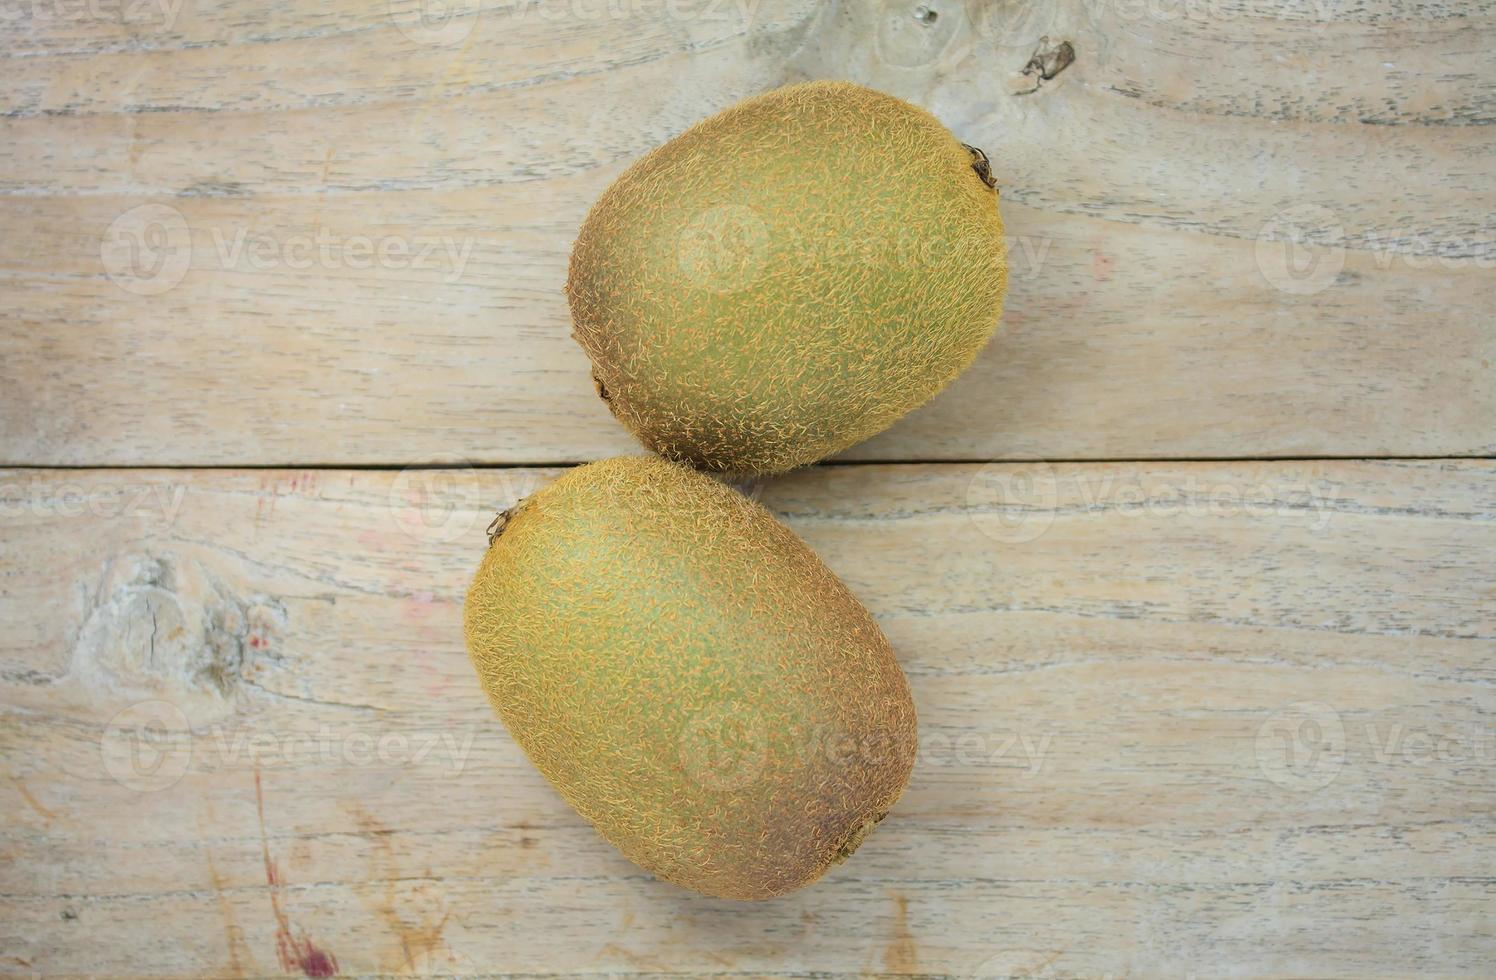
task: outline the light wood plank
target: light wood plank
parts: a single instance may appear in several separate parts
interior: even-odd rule
[[[548,788],[489,713],[460,646],[460,601],[490,514],[550,480],[555,470],[0,472],[0,739],[6,824],[0,836],[0,942],[8,972],[185,975],[387,971],[825,974],[1475,976],[1496,959],[1496,464],[1482,461],[826,466],[748,488],[803,535],[867,602],[895,643],[921,711],[921,757],[907,795],[855,856],[808,891],[749,907],[702,898],[650,879],[606,845]],[[166,702],[163,734],[132,764],[124,724],[150,720],[141,702]]]
[[[224,1],[165,18],[27,17],[0,22],[0,307],[0,461],[37,464],[542,463],[597,458],[632,446],[592,393],[561,294],[569,245],[586,207],[630,161],[710,112],[785,81],[831,76],[856,79],[926,105],[995,158],[1012,240],[1013,284],[1003,332],[947,394],[847,457],[883,460],[1488,454],[1495,451],[1496,207],[1496,20],[1488,3],[1183,3],[925,4],[939,16],[918,21],[909,5],[767,0],[661,4],[457,4],[447,25],[420,29],[402,6]],[[1073,43],[1076,61],[1039,87],[1022,72],[1042,34]],[[132,274],[123,250],[134,235],[150,278]]]

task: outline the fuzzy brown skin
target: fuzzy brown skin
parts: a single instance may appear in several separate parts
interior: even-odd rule
[[[517,742],[569,802],[628,857],[662,878],[715,897],[767,899],[803,886],[846,857],[900,796],[914,763],[916,723],[911,694],[891,648],[869,613],[808,547],[764,509],[730,488],[680,465],[653,458],[620,458],[575,468],[496,524],[497,535],[469,591],[464,615],[469,651],[485,691]]]
[[[996,193],[978,172],[982,163],[929,113],[908,103],[847,82],[816,82],[773,90],[702,122],[637,162],[608,189],[587,215],[571,257],[567,290],[577,339],[593,361],[595,378],[612,411],[649,449],[704,469],[745,474],[775,473],[824,458],[878,432],[937,393],[968,366],[997,325],[1007,281],[1006,255]]]

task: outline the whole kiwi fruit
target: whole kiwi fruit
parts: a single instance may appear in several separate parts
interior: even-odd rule
[[[576,338],[592,360],[595,385],[616,416],[651,450],[703,469],[746,474],[772,473],[816,461],[877,433],[937,393],[968,366],[998,324],[1008,276],[997,192],[984,153],[962,143],[927,111],[893,97],[846,82],[813,82],[771,90],[699,123],[636,162],[610,186],[587,214],[571,255],[567,290]]]
[[[573,469],[502,516],[465,601],[467,647],[484,689],[515,740],[563,797],[627,857],[661,878],[709,895],[737,899],[768,899],[809,883],[851,852],[901,795],[915,755],[916,714],[905,678],[874,618],[806,545],[760,505],[706,475],[659,458],[616,458]]]

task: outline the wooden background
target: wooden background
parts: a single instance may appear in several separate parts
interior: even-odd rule
[[[510,972],[541,975],[1490,976],[1496,956],[1496,6],[1486,0],[1174,0],[847,2],[713,0],[26,0],[0,8],[0,480],[0,969],[9,974],[143,976]],[[706,899],[653,880],[604,844],[527,763],[484,704],[460,644],[460,601],[490,517],[573,463],[637,449],[594,396],[560,293],[570,241],[587,206],[632,158],[745,95],[808,77],[849,77],[921,103],[995,159],[1014,270],[1005,326],[972,369],[934,403],[835,462],[748,487],[812,543],[879,617],[910,676],[921,718],[921,756],[906,797],[855,856],[809,890],[751,906]]]

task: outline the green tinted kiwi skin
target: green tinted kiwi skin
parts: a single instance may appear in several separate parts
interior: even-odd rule
[[[916,717],[907,682],[884,635],[866,609],[805,544],[766,510],[720,482],[679,464],[652,457],[611,459],[572,470],[496,522],[495,536],[466,597],[465,624],[469,651],[484,690],[516,741],[562,796],[630,859],[662,878],[715,897],[767,899],[806,885],[849,854],[898,799],[910,775],[915,751]]]
[[[700,123],[638,161],[607,190],[587,215],[572,253],[567,288],[576,338],[592,360],[599,392],[617,417],[651,450],[703,469],[749,475],[773,473],[814,462],[872,436],[935,395],[969,365],[999,323],[1008,267],[996,191],[984,179],[986,157],[957,140],[934,116],[906,102],[845,82],[814,82],[770,91]]]

